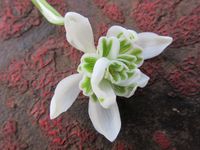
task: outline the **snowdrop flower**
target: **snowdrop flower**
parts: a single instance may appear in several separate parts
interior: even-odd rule
[[[108,31],[106,36],[103,36],[99,39],[97,47],[95,47],[93,33],[89,20],[85,17],[75,12],[68,12],[62,20],[64,25],[65,25],[67,41],[75,48],[85,53],[81,58],[81,62],[77,69],[78,73],[68,76],[58,83],[50,105],[50,118],[53,119],[69,109],[76,99],[81,91],[82,91],[85,96],[89,97],[89,104],[88,108],[89,116],[95,129],[109,140],[114,141],[119,133],[121,126],[121,121],[118,106],[116,101],[116,97],[119,96],[128,98],[134,95],[137,88],[142,88],[146,86],[150,78],[138,68],[143,64],[144,60],[152,58],[162,53],[165,48],[172,43],[172,37],[160,36],[154,33],[148,32],[140,33],[134,32],[136,31],[126,29],[120,26],[112,26]],[[56,19],[55,15],[50,14],[44,9],[42,9],[44,16],[53,23],[56,24],[60,17],[60,16]],[[62,21],[57,24],[62,24]]]

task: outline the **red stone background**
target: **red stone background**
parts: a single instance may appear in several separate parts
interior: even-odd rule
[[[151,77],[150,83],[143,89],[138,90],[132,98],[126,99],[118,98],[118,102],[122,121],[122,127],[118,137],[115,142],[111,143],[95,131],[90,120],[87,112],[88,104],[88,99],[81,95],[71,108],[57,119],[53,121],[49,119],[49,106],[52,95],[56,85],[61,79],[75,72],[76,68],[79,63],[79,59],[82,54],[70,46],[65,39],[65,31],[63,27],[49,24],[33,6],[29,0],[0,0],[0,150],[66,150],[64,149],[81,150],[88,149],[129,150],[200,150],[200,0],[48,0],[59,12],[63,14],[68,11],[77,11],[90,19],[94,32],[96,42],[99,36],[104,35],[107,30],[110,26],[118,24],[128,28],[134,29],[139,32],[146,31],[151,31],[164,35],[168,35],[174,38],[173,44],[164,51],[159,57],[146,61],[142,68],[143,71]]]

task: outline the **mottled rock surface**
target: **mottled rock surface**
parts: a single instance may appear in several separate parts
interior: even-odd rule
[[[200,150],[200,0],[153,0],[48,0],[63,16],[66,11],[76,11],[89,18],[93,27],[96,43],[99,36],[104,35],[109,27],[116,24],[133,29],[139,32],[146,31],[151,31],[164,35],[168,35],[174,38],[173,44],[164,51],[159,57],[146,61],[142,68],[145,73],[151,77],[150,83],[143,89],[138,90],[132,98],[128,99],[118,98],[118,102],[122,121],[122,127],[119,135],[115,142],[111,143],[95,131],[89,118],[87,110],[88,106],[88,99],[81,94],[78,99],[69,110],[61,115],[58,119],[51,121],[49,118],[49,106],[52,95],[56,85],[61,79],[75,72],[80,58],[82,54],[70,46],[65,39],[65,31],[63,27],[51,25],[47,22],[33,6],[29,0],[0,0],[0,150],[43,150],[47,149],[54,150],[77,149],[148,150]]]

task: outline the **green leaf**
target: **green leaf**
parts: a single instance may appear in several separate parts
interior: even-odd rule
[[[60,13],[55,10],[51,5],[46,2],[46,0],[32,0],[32,2],[39,10],[48,21],[53,24],[58,25],[64,25],[64,19],[60,14]]]

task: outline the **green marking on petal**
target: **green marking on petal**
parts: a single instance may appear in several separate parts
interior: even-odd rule
[[[111,50],[113,42],[112,40],[108,40],[105,38],[103,38],[102,41],[101,45],[102,43],[102,49],[103,47],[102,52],[102,57],[107,57],[109,54]]]
[[[82,60],[86,63],[90,63],[95,64],[97,60],[97,59],[98,58],[89,56],[87,57],[86,57]]]
[[[143,58],[141,57],[137,57],[137,61],[134,63],[139,64],[143,61]]]
[[[101,37],[99,40],[97,48],[97,51],[100,57],[105,57],[109,59],[110,60],[116,59],[118,54],[119,54],[120,44],[119,38],[118,40],[116,37]]]
[[[82,56],[81,60],[81,64],[79,66],[81,67],[78,67],[78,71],[85,72],[88,74],[86,75],[91,75],[93,71],[94,66],[98,58],[97,55],[94,55],[86,54]]]
[[[100,103],[104,102],[105,99],[104,98],[100,98],[98,99]]]
[[[122,71],[123,70],[125,66],[122,62],[118,61],[112,61],[112,62],[109,66],[109,68],[111,68],[116,71]]]
[[[91,86],[91,82],[89,77],[86,76],[82,79],[84,80],[81,80],[80,84],[80,88],[83,92],[84,95],[89,96],[93,94],[92,87]]]
[[[125,64],[126,68],[127,68],[126,71],[129,72],[133,72],[137,67],[136,63],[134,62],[137,61],[137,57],[136,60],[135,59],[134,57],[134,59],[135,61],[130,61],[130,62],[124,59],[119,59],[117,60]]]
[[[134,74],[134,72],[127,72],[128,78],[131,78]]]
[[[125,39],[121,41],[120,44],[120,54],[123,54],[127,52],[132,48],[132,44],[129,42],[127,42],[129,41]]]
[[[142,56],[141,57],[142,51],[140,48],[133,48],[135,49],[131,49],[127,54],[129,54],[136,57],[137,58],[134,63],[137,64],[139,64],[144,60]]]
[[[118,70],[117,72],[114,68],[110,67],[108,68],[109,76],[109,77],[112,83],[113,81],[114,83],[119,81],[120,80],[120,76],[118,72]]]
[[[129,38],[132,40],[136,39],[135,38],[133,34],[132,35],[131,33]]]
[[[126,88],[121,86],[113,85],[113,88],[116,94],[117,93],[118,95],[122,95],[126,93]]]
[[[142,50],[138,48],[135,48],[133,49],[128,53],[135,56],[141,55],[142,54]]]
[[[99,101],[96,95],[94,94],[92,94],[91,97],[94,102],[99,102]]]
[[[83,68],[86,72],[91,73],[93,72],[94,65],[92,64],[83,64],[82,66],[82,70]]]
[[[129,86],[127,87],[115,85],[113,84],[112,86],[114,91],[117,96],[124,96],[125,97],[129,95],[129,93],[130,95],[132,91],[137,88],[135,85]]]
[[[122,54],[120,55],[116,58],[124,61],[124,62],[131,63],[135,62],[137,60],[136,56],[128,54]]]
[[[127,72],[124,70],[120,72],[119,73],[121,80],[126,80],[128,77]]]
[[[133,72],[137,67],[137,65],[135,64],[127,64],[128,68],[129,68],[128,72]]]
[[[117,37],[118,38],[120,38],[123,34],[123,32],[122,32],[118,34]]]
[[[128,74],[127,74],[129,71],[129,69],[125,63],[118,61],[112,61],[112,62],[109,66],[106,73],[105,78],[111,81],[111,83],[118,84],[121,80],[125,80],[128,79]]]

